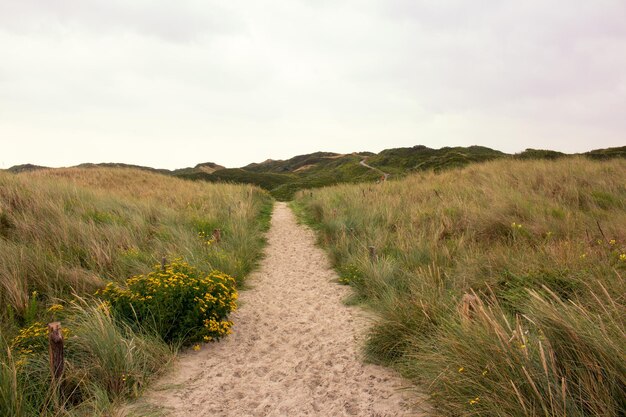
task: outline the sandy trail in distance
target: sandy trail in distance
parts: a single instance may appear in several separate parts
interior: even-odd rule
[[[324,252],[316,246],[314,232],[297,223],[294,215],[285,203],[276,203],[265,256],[259,269],[249,277],[248,282],[251,288],[240,293],[240,307],[232,316],[235,323],[234,333],[218,343],[205,344],[199,352],[190,351],[181,355],[173,370],[137,403],[162,407],[173,416],[404,416],[426,415],[409,407],[417,398],[415,393],[399,390],[408,384],[387,368],[363,363],[359,353],[359,342],[368,324],[367,317],[359,307],[346,307],[341,301],[350,293],[350,288],[336,284],[337,276],[331,268]]]

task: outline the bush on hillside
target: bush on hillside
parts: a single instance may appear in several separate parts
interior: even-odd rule
[[[139,275],[127,279],[124,286],[111,282],[96,294],[110,303],[112,313],[126,321],[154,330],[167,342],[179,342],[186,344],[203,341],[217,340],[230,333],[232,322],[226,319],[228,314],[236,308],[237,293],[234,278],[215,270],[207,274],[180,260],[176,260],[166,266],[164,272],[159,264],[148,275]]]

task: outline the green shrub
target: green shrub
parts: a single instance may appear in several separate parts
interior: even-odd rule
[[[236,308],[237,293],[234,279],[226,274],[216,271],[206,274],[179,259],[166,266],[164,271],[158,266],[147,275],[140,275],[127,279],[124,287],[112,282],[96,293],[111,304],[112,313],[130,323],[155,330],[167,342],[178,342],[184,344],[202,341],[216,340],[229,333],[233,322],[226,320],[227,315]]]
[[[47,347],[47,338],[48,330],[46,325],[40,322],[36,322],[28,327],[20,329],[17,335],[12,339],[11,348],[16,350],[21,353],[26,354],[34,352],[43,352]]]

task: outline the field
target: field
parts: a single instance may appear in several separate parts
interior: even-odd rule
[[[169,283],[170,289],[193,295],[193,290],[176,283],[180,275],[210,289],[221,281],[232,291],[242,286],[247,275],[259,259],[264,242],[263,235],[268,226],[272,200],[267,193],[253,186],[191,182],[151,172],[120,168],[72,168],[55,170],[40,170],[18,174],[0,173],[0,415],[24,416],[35,415],[105,415],[117,401],[137,395],[149,379],[171,359],[180,345],[195,341],[190,333],[179,336],[163,330],[160,313],[148,306],[147,296],[133,306],[146,308],[153,323],[123,320],[120,299],[130,293],[114,290],[132,276],[141,276],[126,283]],[[66,336],[65,382],[62,387],[50,386],[45,322],[61,320]],[[228,323],[221,311],[220,321],[207,321],[205,332],[194,335],[209,340],[227,332]],[[164,303],[174,300],[168,292],[154,292]],[[211,234],[221,228],[221,241],[217,242]],[[234,303],[235,291],[222,294]],[[93,296],[108,283],[109,292]],[[197,311],[191,319],[199,320],[203,317]],[[167,260],[162,272],[160,264],[164,256]],[[129,297],[139,297],[139,289]]]
[[[298,193],[292,205],[303,219],[317,230],[320,243],[326,248],[344,283],[353,286],[356,294],[347,302],[364,305],[377,313],[379,319],[368,338],[366,352],[370,361],[393,366],[427,392],[439,415],[562,416],[623,416],[626,409],[626,235],[626,160],[595,161],[587,158],[542,155],[556,160],[498,160],[442,172],[417,173],[400,180],[377,184],[343,185]]]

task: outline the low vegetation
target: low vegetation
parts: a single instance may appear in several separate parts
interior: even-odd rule
[[[391,178],[400,178],[415,172],[428,171],[439,171],[462,167],[475,163],[499,159],[517,160],[522,159],[551,159],[574,156],[553,151],[529,149],[516,155],[508,154],[482,146],[458,147],[446,147],[438,149],[432,149],[425,146],[412,146],[414,147],[385,149],[377,154],[369,152],[357,152],[349,154],[341,154],[322,152],[296,156],[287,160],[271,160],[235,169],[221,169],[209,173],[198,169],[174,171],[174,175],[190,179],[217,182],[227,181],[257,185],[269,191],[276,200],[285,201],[291,200],[298,190],[324,187],[344,183],[375,182],[380,179],[383,172],[391,175]],[[596,159],[626,158],[626,147],[595,150],[581,155],[586,157]],[[361,161],[365,161],[372,169],[362,166]]]
[[[127,322],[150,328],[166,342],[175,343],[209,342],[229,334],[233,323],[227,320],[228,314],[236,308],[237,293],[234,278],[215,270],[205,274],[179,259],[165,267],[158,266],[148,274],[131,277],[122,285],[111,282],[103,289],[95,293],[106,301],[117,317],[123,318]]]
[[[275,199],[282,201],[291,200],[297,190],[309,188],[315,188],[342,183],[354,183],[366,181],[374,181],[379,178],[380,174],[359,164],[368,154],[351,154],[345,155],[322,152],[298,156],[285,161],[269,161],[259,164],[252,164],[242,168],[218,170],[212,173],[200,172],[184,172],[176,175],[187,179],[217,182],[251,183],[268,190]]]
[[[221,183],[225,182],[256,185],[270,192],[273,197],[280,201],[292,200],[296,192],[303,189],[317,188],[345,183],[375,182],[381,179],[383,173],[391,174],[391,178],[400,178],[415,172],[426,171],[439,171],[467,166],[472,163],[483,162],[498,159],[552,159],[575,156],[549,150],[528,149],[521,153],[512,155],[482,146],[430,148],[419,145],[411,147],[386,149],[378,153],[366,152],[357,152],[346,154],[340,154],[329,152],[318,152],[296,156],[286,160],[269,160],[259,163],[253,163],[240,168],[226,168],[211,162],[198,164],[194,167],[173,170],[159,169],[116,163],[90,164],[82,164],[77,167],[94,168],[102,167],[113,168],[130,168],[153,172],[185,179]],[[595,159],[626,158],[626,146],[595,150],[577,155]],[[19,173],[40,170],[46,168],[30,164],[9,167],[10,172]],[[364,160],[371,168],[361,165]]]
[[[191,182],[145,171],[122,168],[74,168],[70,169],[26,171],[18,175],[0,172],[0,415],[15,416],[48,415],[107,415],[115,402],[137,395],[147,381],[169,361],[179,346],[217,339],[229,333],[228,313],[235,308],[236,292],[259,258],[263,244],[263,232],[268,228],[272,202],[267,193],[253,186]],[[66,341],[65,379],[59,384],[51,384],[47,347],[47,322],[61,320]],[[214,228],[222,230],[219,238],[213,235]]]
[[[595,161],[581,157],[562,158],[551,154],[553,162],[527,154],[528,160],[498,160],[447,171],[416,173],[404,179],[377,184],[343,185],[298,193],[293,206],[303,219],[317,229],[320,242],[326,247],[344,283],[354,286],[355,295],[349,302],[367,304],[380,318],[369,334],[366,351],[370,360],[395,367],[430,392],[432,403],[440,415],[613,416],[623,416],[626,409],[626,249],[626,160]]]

